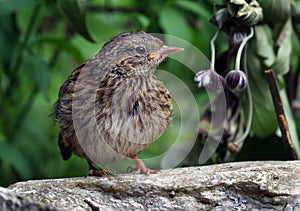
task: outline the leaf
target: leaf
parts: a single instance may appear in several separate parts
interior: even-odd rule
[[[264,1],[259,1],[260,6],[263,8],[263,21],[267,23],[271,23],[273,24],[276,22],[284,22],[290,16],[293,0],[262,0]]]
[[[42,92],[45,98],[48,99],[47,89],[49,86],[49,77],[50,79],[49,72],[49,68],[47,63],[40,57],[35,54],[30,53],[24,50],[23,55],[23,61],[20,67],[20,72],[24,73],[27,78],[37,85],[38,89]]]
[[[203,4],[201,5],[200,3],[191,1],[179,1],[175,3],[182,8],[190,11],[206,19],[209,19],[211,17],[211,13],[205,8],[204,9]]]
[[[30,166],[28,160],[27,162],[26,157],[21,151],[10,144],[6,142],[0,141],[0,159],[9,163],[14,167],[21,177],[23,179],[28,179],[33,177],[33,175],[29,167]]]
[[[269,87],[264,74],[264,70],[266,69],[266,64],[271,65],[273,58],[272,51],[269,45],[266,45],[265,48],[266,52],[263,52],[263,49],[258,46],[263,45],[262,42],[266,42],[266,35],[264,35],[262,27],[256,27],[256,32],[258,31],[260,33],[256,33],[254,38],[250,40],[249,47],[247,52],[247,56],[248,78],[251,91],[252,95],[253,105],[253,117],[251,131],[260,138],[264,138],[272,134],[277,130],[278,126],[273,103],[269,89]]]
[[[166,7],[160,10],[159,19],[159,23],[163,29],[165,33],[175,36],[179,37],[186,40],[191,40],[191,32],[185,19],[183,15],[175,9],[170,7]]]
[[[251,45],[254,45],[255,51],[253,56],[257,56],[261,59],[263,66],[262,68],[265,68],[261,71],[265,71],[263,70],[269,68],[274,64],[275,60],[275,55],[272,42],[272,38],[269,36],[268,35],[268,31],[267,26],[256,26],[255,29],[255,36],[251,41]]]
[[[132,16],[133,17],[135,17],[138,21],[141,26],[142,29],[145,30],[146,30],[150,23],[150,18],[147,16],[143,14],[139,13],[135,12],[137,13],[133,13]]]
[[[87,1],[85,0],[58,0],[57,2],[58,6],[66,17],[74,29],[76,31],[80,34],[86,39],[92,42],[94,42],[94,41],[89,32],[86,25],[85,18],[86,14],[85,12],[85,8]]]
[[[299,12],[300,10],[300,1],[295,1],[294,4],[294,9]]]
[[[32,7],[38,4],[40,2],[36,0],[4,0],[0,0],[0,14],[8,14],[24,8]]]
[[[283,88],[281,91],[280,89],[280,95],[284,109],[285,114],[287,119],[288,125],[289,130],[294,147],[295,150],[298,157],[299,159],[300,155],[300,148],[299,144],[298,135],[296,127],[296,123],[295,123],[291,109],[289,105],[289,103],[286,92]]]
[[[0,64],[3,65],[5,71],[7,75],[12,77],[14,77],[10,75],[13,73],[8,71],[10,68],[13,58],[15,58],[20,47],[18,33],[19,35],[19,33],[16,21],[13,17],[12,15],[1,15],[0,18]]]
[[[40,36],[36,42],[36,44],[47,43],[58,48],[67,52],[73,56],[78,62],[82,62],[82,60],[84,60],[83,56],[80,50],[70,42],[62,38],[55,38],[51,36]]]
[[[292,34],[293,30],[292,27],[291,18],[289,18],[281,29],[280,33],[277,39],[275,44],[275,48],[277,52],[275,63],[274,62],[273,69],[276,74],[285,74],[289,71],[290,67],[290,58],[292,51]]]
[[[110,14],[110,19],[107,19],[107,15],[103,14],[88,14],[86,17],[86,21],[87,27],[89,30],[90,34],[97,38],[97,40],[106,41],[110,39],[111,37],[124,31],[123,26],[126,25],[126,20],[128,20],[128,16],[121,13]],[[128,26],[124,29],[127,30],[131,30]],[[96,26],[102,26],[100,27],[94,27]],[[105,31],[105,33],[102,32]]]

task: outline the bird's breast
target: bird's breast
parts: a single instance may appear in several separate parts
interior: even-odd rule
[[[168,91],[162,82],[158,80],[155,76],[151,77],[147,77],[140,75],[117,82],[114,86],[109,88],[105,87],[99,87],[97,97],[96,109],[98,112],[98,116],[97,121],[104,133],[108,133],[110,137],[115,137],[115,142],[124,141],[128,141],[142,146],[146,146],[153,141],[167,128],[171,118],[172,110],[171,98]]]

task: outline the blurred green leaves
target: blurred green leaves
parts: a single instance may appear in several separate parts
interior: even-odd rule
[[[87,1],[85,0],[58,0],[57,3],[59,7],[66,17],[69,22],[72,26],[74,30],[80,34],[89,41],[94,42],[93,39],[89,33],[86,26],[85,20],[86,12],[85,12]]]
[[[211,14],[204,5],[202,5],[196,2],[190,1],[176,1],[175,5],[177,5],[182,8],[194,13],[195,14],[199,15],[200,17],[205,19],[208,20],[211,18]]]
[[[172,7],[166,7],[161,10],[159,16],[160,24],[164,31],[168,34],[170,34],[175,36],[180,37],[186,40],[190,40],[191,38],[191,33],[186,21],[179,11]]]
[[[30,166],[29,161],[26,157],[26,155],[21,152],[20,149],[17,148],[13,145],[7,142],[0,141],[0,158],[2,162],[6,162],[12,165],[16,170],[18,174],[23,180],[32,178],[34,175],[34,174],[29,167]],[[1,175],[0,177],[1,179]]]
[[[48,99],[47,92],[47,91],[49,84],[50,77],[48,64],[38,56],[34,54],[26,52],[24,52],[22,56],[24,63],[23,61],[20,67],[20,72],[22,72],[25,76],[29,80],[38,87],[39,91],[43,94],[46,99]]]
[[[27,8],[35,6],[39,3],[40,3],[39,0],[4,0],[0,0],[0,15],[7,14],[17,11],[24,8]]]
[[[47,35],[42,35],[35,41],[34,45],[42,45],[47,44],[59,49],[69,54],[76,59],[76,61],[80,62],[81,61],[84,59],[81,51],[72,44],[73,43],[68,42],[63,38],[59,37],[55,37]]]
[[[9,68],[10,68],[12,56],[14,59],[16,56],[17,51],[19,47],[19,36],[18,32],[19,32],[17,27],[15,17],[11,15],[7,14],[3,14],[1,15],[0,16],[0,47],[1,45],[0,52],[0,56],[1,54],[0,60],[1,64],[5,67],[3,71],[8,71]],[[7,75],[11,73],[7,72]]]

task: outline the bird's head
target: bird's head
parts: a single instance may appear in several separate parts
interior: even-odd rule
[[[151,35],[141,31],[137,32],[126,32],[118,35],[114,37],[106,43],[103,47],[101,51],[105,53],[106,57],[110,57],[110,61],[115,65],[115,67],[119,73],[127,75],[140,74],[146,74],[153,71],[168,55],[184,50],[182,48],[170,46],[165,45],[161,40]]]

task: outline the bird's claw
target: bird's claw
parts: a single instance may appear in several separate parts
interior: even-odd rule
[[[96,176],[103,177],[101,176],[109,177],[113,175],[114,171],[111,169],[107,169],[99,170],[92,168],[90,170],[89,168],[88,175],[89,176]]]
[[[157,173],[159,171],[147,168],[141,168],[129,166],[127,169],[128,174],[129,173],[132,173],[136,175],[139,174],[143,174],[148,175]]]

